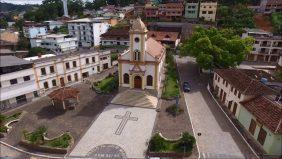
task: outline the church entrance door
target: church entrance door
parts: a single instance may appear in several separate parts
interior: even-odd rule
[[[135,76],[134,79],[134,88],[138,88],[141,89],[142,87],[142,78],[139,76]]]

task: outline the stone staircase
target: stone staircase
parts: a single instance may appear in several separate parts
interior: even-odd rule
[[[149,108],[155,109],[157,106],[158,101],[157,97],[153,96],[148,92],[141,90],[129,89],[119,93],[111,102],[113,104],[128,106],[138,107]]]

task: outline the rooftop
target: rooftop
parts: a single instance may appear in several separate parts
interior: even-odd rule
[[[146,52],[153,56],[155,58],[159,58],[165,53],[165,49],[163,45],[152,38],[149,38],[146,42]]]
[[[5,32],[1,32],[0,36],[0,40],[3,41],[13,43],[17,43],[18,41],[18,33],[17,32],[3,31]]]
[[[179,37],[179,33],[177,32],[172,32],[156,31],[148,31],[148,36],[153,38],[158,41],[173,41],[175,42]]]
[[[227,81],[227,82],[238,90],[240,91],[240,93],[247,95],[266,95],[277,94],[277,92],[259,81],[258,77],[264,77],[264,75],[262,75],[253,75],[257,73],[249,71],[248,71],[241,69],[216,69],[215,72],[221,77]],[[256,77],[257,76],[257,78],[252,78],[255,77]]]
[[[15,66],[19,65],[32,64],[32,62],[27,61],[14,56],[0,56],[0,67],[4,67]]]
[[[101,22],[103,20],[108,20],[111,18],[107,17],[97,17],[95,18],[85,18],[73,20],[68,21],[68,23],[75,23],[73,22],[78,23],[82,23],[97,22]]]
[[[276,102],[271,100],[264,96],[260,96],[247,101],[241,102],[242,105],[252,114],[256,117],[256,120],[265,126],[271,131],[274,133],[282,134],[282,105]]]

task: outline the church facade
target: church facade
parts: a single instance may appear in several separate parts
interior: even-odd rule
[[[148,30],[139,17],[133,21],[129,32],[130,36],[129,41],[129,49],[120,55],[119,56],[118,60],[119,82],[119,86],[140,89],[152,89],[158,91],[160,87],[161,79],[161,73],[163,69],[165,62],[166,51],[163,45],[152,38],[148,38],[147,35]]]

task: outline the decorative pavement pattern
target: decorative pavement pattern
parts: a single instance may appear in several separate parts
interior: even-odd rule
[[[92,157],[96,159],[127,159],[125,151],[120,147],[116,145],[110,144],[103,144],[105,145],[101,145],[94,148],[90,151],[88,152],[87,157],[92,158]]]
[[[136,121],[139,119],[136,117],[130,117],[131,113],[130,111],[127,111],[125,115],[123,116],[119,115],[115,115],[115,118],[119,119],[123,119],[122,120],[117,129],[115,133],[116,135],[120,135],[122,132],[125,126],[128,121],[129,120]]]

